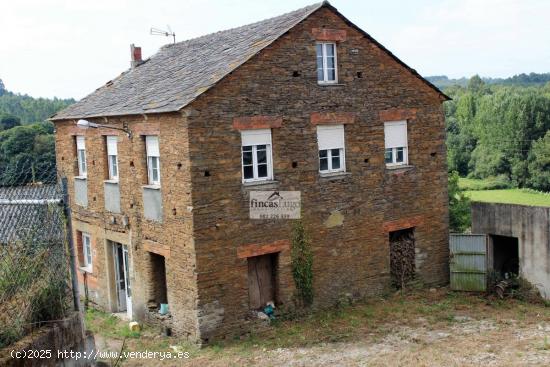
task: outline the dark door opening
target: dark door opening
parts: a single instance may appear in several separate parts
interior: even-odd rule
[[[400,289],[409,282],[414,279],[415,273],[415,247],[414,228],[407,229],[389,232],[390,254],[390,272],[392,285]]]
[[[513,275],[519,275],[519,258],[518,239],[515,237],[500,236],[496,235],[491,235],[493,254],[493,270],[503,278],[508,278]]]
[[[154,302],[156,307],[160,307],[160,304],[164,304],[168,303],[167,300],[166,268],[165,261],[165,257],[154,253],[149,252],[150,265],[149,284],[149,302]]]
[[[248,274],[249,296],[249,305],[250,309],[259,309],[265,307],[268,302],[276,302],[276,274],[278,254],[269,254],[267,255],[258,256],[248,258]]]

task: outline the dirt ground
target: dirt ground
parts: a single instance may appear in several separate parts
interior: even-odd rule
[[[168,360],[148,359],[126,359],[123,364],[129,366],[286,366],[520,366],[550,366],[550,307],[542,302],[534,303],[510,299],[502,300],[486,296],[451,292],[446,289],[433,289],[394,295],[330,311],[320,311],[297,320],[278,321],[268,331],[219,343],[200,349],[175,338],[163,338],[150,328],[136,334],[128,333],[124,324],[112,321],[111,317],[100,313],[88,318],[89,329],[96,330],[96,345],[99,350],[119,350],[126,337],[126,351],[187,351],[190,358]],[[113,325],[105,326],[106,320]],[[113,360],[105,360],[109,365]]]

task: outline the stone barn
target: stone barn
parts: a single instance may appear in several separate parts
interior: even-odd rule
[[[448,211],[445,124],[442,103],[449,98],[325,1],[260,22],[164,46],[153,56],[142,61],[140,48],[131,47],[131,68],[55,116],[57,167],[69,180],[74,235],[78,250],[80,280],[96,307],[160,325],[176,334],[205,341],[247,332],[256,322],[253,311],[273,300],[278,311],[293,308],[295,290],[290,259],[292,220],[256,219],[249,215],[249,198],[255,191],[300,192],[304,226],[310,235],[313,257],[313,307],[330,307],[343,298],[358,299],[378,294],[403,280],[390,270],[391,248],[407,257],[406,276],[434,286],[448,282]]]

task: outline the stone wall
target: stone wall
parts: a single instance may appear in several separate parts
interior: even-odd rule
[[[46,367],[53,366],[66,365],[78,367],[91,366],[91,361],[84,358],[77,360],[69,358],[58,358],[58,351],[66,351],[68,356],[71,351],[83,353],[84,351],[93,349],[93,336],[86,339],[85,334],[83,321],[81,315],[77,312],[73,312],[70,316],[65,319],[46,323],[30,334],[26,336],[17,342],[0,350],[0,365],[6,367],[35,366],[42,366]],[[32,355],[32,358],[14,358],[19,351],[19,356]],[[46,351],[50,351],[49,356]],[[88,345],[91,341],[92,345]]]
[[[200,314],[214,315],[200,320],[203,339],[239,332],[248,310],[247,260],[239,256],[239,249],[253,244],[270,248],[270,243],[291,238],[291,221],[249,220],[248,215],[248,193],[252,190],[301,190],[305,226],[311,236],[314,253],[315,307],[330,306],[345,295],[356,299],[380,293],[389,286],[389,231],[415,226],[417,275],[428,284],[445,284],[448,280],[448,224],[445,126],[440,96],[433,90],[328,9],[323,8],[301,23],[199,98],[188,109],[192,182]],[[238,128],[271,128],[275,181],[267,185],[248,186],[241,183],[241,140]],[[321,177],[318,171],[318,151],[315,125],[332,121],[345,122],[346,159],[347,173],[334,177]],[[346,34],[345,40],[337,43],[339,84],[324,87],[317,84],[314,28],[337,29],[336,35]],[[395,170],[385,168],[384,160],[384,121],[408,118],[409,167]],[[289,252],[281,250],[279,298],[282,307],[291,307],[293,290]]]
[[[174,319],[173,330],[175,334],[196,338],[198,333],[196,322],[196,293],[194,243],[192,237],[192,213],[189,209],[191,193],[187,147],[186,117],[178,113],[142,117],[126,117],[103,119],[89,119],[98,123],[122,127],[125,122],[134,135],[130,140],[124,132],[112,129],[80,129],[75,127],[75,121],[56,122],[56,148],[58,169],[69,178],[69,194],[74,199],[74,187],[72,178],[76,173],[76,149],[74,141],[74,135],[85,135],[88,167],[88,206],[84,208],[72,203],[73,227],[75,239],[79,231],[90,233],[92,238],[93,270],[87,276],[89,293],[93,302],[103,309],[113,312],[117,311],[117,298],[114,286],[114,270],[111,240],[128,246],[131,260],[131,275],[133,312],[136,319],[143,319],[147,303],[155,295],[149,294],[151,278],[147,269],[152,267],[149,252],[165,255],[168,301]],[[163,213],[163,223],[143,219],[143,205],[142,186],[147,183],[146,161],[144,135],[160,135],[161,185]],[[115,214],[105,211],[104,182],[107,178],[105,135],[118,135],[118,154],[121,214]],[[81,285],[84,272],[80,270]]]

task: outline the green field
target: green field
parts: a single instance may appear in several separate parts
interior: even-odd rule
[[[506,189],[492,189],[506,184],[496,179],[482,180],[474,179],[460,178],[459,183],[460,188],[464,190],[466,195],[473,201],[489,202],[515,204],[537,206],[550,206],[550,193],[545,193],[537,192],[532,190],[512,188]]]

